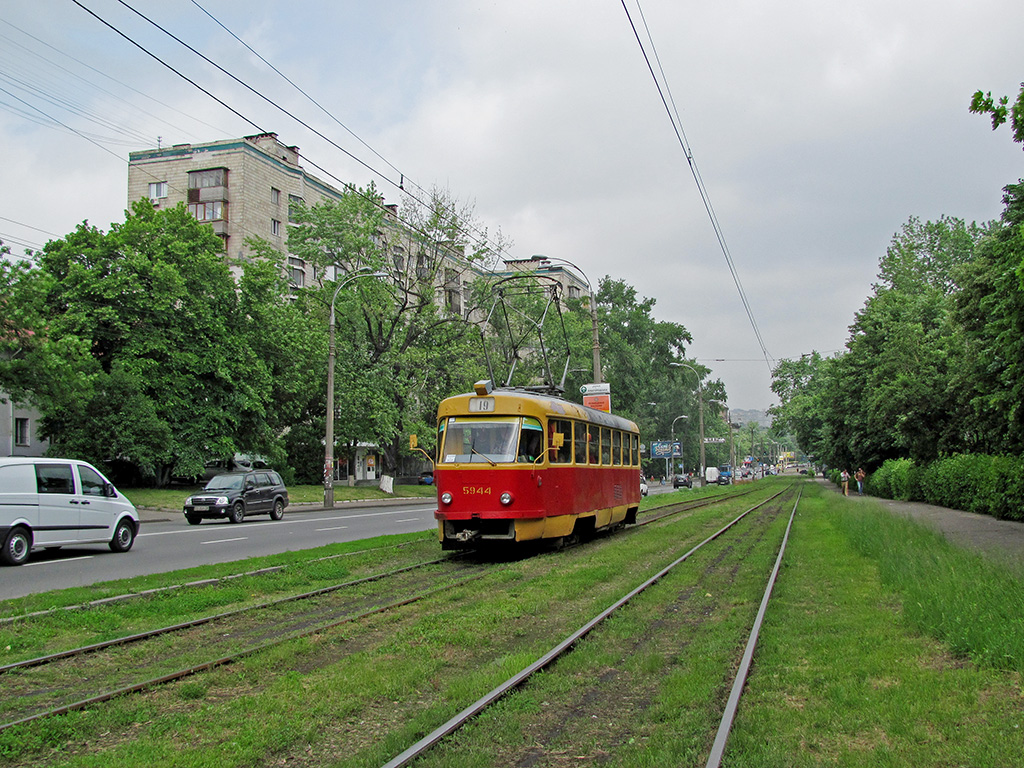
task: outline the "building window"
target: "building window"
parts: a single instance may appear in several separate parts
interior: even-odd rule
[[[570,285],[568,288],[568,298],[574,299],[578,299],[581,295],[581,289],[577,286]]]
[[[213,221],[226,219],[226,204],[222,201],[212,201],[205,203],[191,203],[188,207],[189,212],[199,221]]]
[[[304,202],[302,197],[289,194],[289,223],[296,223],[296,217],[295,215],[296,207]]]
[[[450,312],[457,315],[461,315],[461,293],[458,289],[452,290],[450,289],[446,291],[446,305]]]
[[[276,188],[271,188],[271,203],[274,205],[280,205],[280,197],[281,191]]]
[[[30,443],[29,418],[15,418],[14,423],[14,441],[16,446],[28,446]]]
[[[206,170],[189,172],[189,189],[197,189],[227,186],[227,168],[217,168]]]
[[[300,288],[304,287],[305,277],[305,263],[303,259],[292,257],[288,257],[288,276],[290,284],[294,287]]]
[[[271,234],[274,236],[281,236],[281,221],[272,218],[271,225]]]
[[[149,182],[149,199],[154,200],[165,198],[168,196],[168,182],[164,181],[159,182]]]

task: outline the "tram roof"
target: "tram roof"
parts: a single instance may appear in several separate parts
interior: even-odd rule
[[[595,409],[552,395],[515,388],[497,388],[484,396],[495,398],[496,409],[494,415],[507,415],[512,412],[519,412],[523,409],[511,407],[516,401],[529,404],[531,411],[542,411],[549,416],[563,416],[580,419],[603,426],[635,432],[639,432],[637,425],[626,418]],[[446,398],[439,407],[439,416],[447,416],[468,413],[468,401],[482,396],[475,393],[466,393]]]

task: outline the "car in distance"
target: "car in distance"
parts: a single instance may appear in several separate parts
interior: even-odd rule
[[[420,473],[418,480],[418,484],[423,485],[434,485],[434,476],[433,471],[429,470]]]
[[[732,467],[728,463],[718,466],[719,474],[717,482],[720,485],[729,485],[732,481]]]
[[[680,474],[673,475],[673,488],[677,489],[681,487],[692,488],[692,481],[689,476]]]
[[[233,523],[240,523],[247,515],[268,514],[272,520],[280,520],[289,501],[287,490],[279,474],[272,470],[257,470],[248,472],[236,472],[217,475],[210,479],[203,490],[187,498],[184,504],[184,516],[189,524],[197,525],[204,519],[226,518]]]

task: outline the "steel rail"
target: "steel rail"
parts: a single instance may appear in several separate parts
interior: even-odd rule
[[[0,732],[16,726],[25,724],[48,717],[71,712],[127,694],[140,691],[211,669],[297,639],[316,634],[335,627],[416,602],[447,590],[461,586],[484,577],[488,573],[480,573],[450,584],[435,588],[401,600],[290,635],[250,647],[229,655],[128,686],[94,696],[69,704],[34,714],[18,720],[0,724]]]
[[[337,584],[315,590],[192,620],[101,642],[0,666],[0,674],[17,669],[39,666],[56,661],[111,647],[123,645],[233,617],[246,613],[298,601],[317,597],[349,587],[376,581],[420,568],[449,561],[452,557],[444,557],[430,561],[427,561]]]
[[[521,685],[534,674],[546,668],[569,651],[599,625],[616,611],[660,580],[704,546],[719,537],[752,512],[788,491],[787,487],[743,512],[716,532],[712,534],[617,601],[570,635],[537,660],[461,711],[429,734],[383,765],[382,768],[402,768],[457,730],[478,714]]]
[[[0,624],[6,624],[30,618],[55,614],[61,611],[71,611],[103,606],[108,604],[190,587],[207,586],[249,576],[256,576],[279,572],[293,566],[298,563],[288,563],[224,576],[171,585],[101,598],[84,603],[50,608],[26,613],[0,617]],[[413,542],[403,542],[396,544],[329,555],[302,562],[303,565],[378,551],[383,549],[408,547]]]
[[[748,676],[759,634],[767,608],[780,568],[795,515],[802,493],[800,489],[792,510],[773,570],[771,574],[757,614],[734,682],[705,768],[720,768],[725,748],[736,714],[740,698]]]

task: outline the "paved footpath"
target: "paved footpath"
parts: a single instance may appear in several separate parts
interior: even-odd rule
[[[854,501],[871,499],[895,513],[911,518],[943,534],[949,541],[965,548],[974,550],[998,560],[1024,566],[1024,523],[997,519],[990,516],[945,508],[918,502],[895,501],[866,496],[860,497],[852,491],[849,498]],[[828,488],[840,492],[834,484],[818,478]]]

